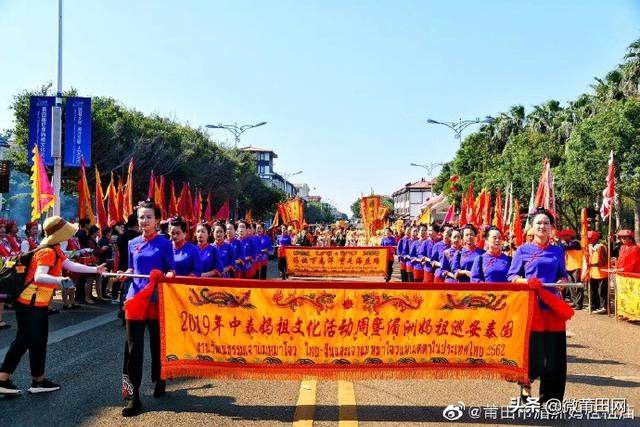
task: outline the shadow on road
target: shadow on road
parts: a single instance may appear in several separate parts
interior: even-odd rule
[[[613,378],[591,375],[572,375],[568,374],[567,377],[567,382],[592,385],[598,386],[613,387],[640,387],[640,382],[634,381],[625,380],[621,380]]]
[[[579,363],[592,364],[615,365],[623,365],[623,363],[619,361],[615,360],[609,360],[593,359],[577,357],[569,355],[568,354],[567,359],[567,363]]]

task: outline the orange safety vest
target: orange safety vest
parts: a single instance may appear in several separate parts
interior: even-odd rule
[[[594,244],[596,245],[589,245],[589,252],[590,278],[595,279],[600,279],[607,278],[608,274],[601,270],[607,268],[607,254],[605,246],[599,243]]]
[[[571,249],[565,251],[566,259],[566,271],[573,271],[581,269],[583,265],[584,260],[583,251],[580,249]]]

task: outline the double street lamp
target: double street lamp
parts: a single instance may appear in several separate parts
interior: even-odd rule
[[[462,136],[462,132],[468,127],[474,124],[487,123],[491,123],[495,120],[492,116],[487,116],[483,119],[478,118],[470,120],[460,120],[456,122],[449,122],[439,121],[431,119],[427,119],[427,124],[433,124],[442,125],[447,127],[452,130],[455,134],[455,139],[461,140]]]
[[[427,176],[430,180],[432,174],[435,169],[444,165],[444,163],[440,162],[434,162],[436,163],[422,164],[410,163],[410,165],[416,167],[420,167],[426,170]]]
[[[204,127],[214,129],[225,129],[233,133],[235,140],[235,147],[237,148],[240,141],[240,136],[246,131],[253,128],[265,125],[268,122],[264,121],[256,124],[247,124],[243,125],[231,124],[222,124],[220,123],[216,125],[209,124]]]

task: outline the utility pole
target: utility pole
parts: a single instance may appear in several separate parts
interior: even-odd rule
[[[55,102],[52,113],[52,142],[51,153],[54,160],[53,186],[55,198],[55,202],[53,208],[53,215],[60,215],[61,209],[61,183],[62,161],[62,140],[61,136],[62,116],[62,12],[63,0],[58,0],[58,53],[57,76],[57,90]]]

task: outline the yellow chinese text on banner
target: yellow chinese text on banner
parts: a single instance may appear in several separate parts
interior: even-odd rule
[[[374,276],[385,277],[388,257],[393,255],[388,247],[331,247],[321,248],[285,247],[285,254],[287,265],[287,273],[292,276],[315,277],[339,277]]]

